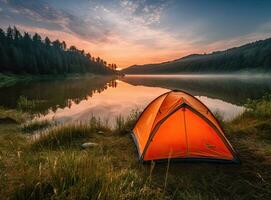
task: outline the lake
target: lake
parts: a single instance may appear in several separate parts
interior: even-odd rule
[[[0,105],[9,108],[16,108],[20,98],[24,97],[31,101],[35,101],[35,105],[30,108],[26,108],[35,114],[36,118],[43,119],[52,119],[58,122],[88,121],[93,115],[107,121],[112,125],[116,117],[120,115],[125,117],[134,109],[142,110],[155,98],[171,89],[179,89],[187,91],[198,98],[214,112],[218,113],[226,120],[230,120],[244,111],[244,104],[248,98],[254,99],[259,98],[271,90],[271,81],[269,77],[250,77],[234,75],[234,76],[226,75],[228,76],[198,75],[129,75],[120,78],[97,76],[86,76],[61,80],[39,81],[18,84],[8,87],[4,87],[0,88]]]

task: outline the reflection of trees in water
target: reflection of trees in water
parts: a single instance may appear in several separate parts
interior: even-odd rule
[[[97,77],[85,77],[78,79],[72,79],[60,80],[48,81],[34,82],[27,84],[20,84],[5,88],[0,88],[0,93],[5,94],[3,98],[1,94],[0,105],[11,108],[16,108],[17,104],[17,101],[20,96],[24,96],[30,100],[34,100],[38,103],[32,112],[38,112],[44,114],[50,109],[55,112],[59,108],[64,108],[66,107],[71,108],[72,104],[79,104],[83,100],[87,100],[88,98],[93,96],[93,94],[102,92],[110,87],[116,87],[117,84],[113,77],[105,76],[101,76]]]
[[[109,82],[108,85],[109,87],[116,88],[117,86],[117,81],[115,80],[113,80]]]
[[[271,80],[268,79],[252,78],[247,79],[229,78],[174,78],[164,77],[160,78],[156,77],[125,77],[121,80],[130,84],[135,85],[139,85],[155,87],[161,87],[171,89],[182,89],[187,91],[194,95],[199,96],[206,96],[211,98],[220,99],[234,104],[241,105],[249,98],[253,99],[262,97],[265,93],[271,91]]]

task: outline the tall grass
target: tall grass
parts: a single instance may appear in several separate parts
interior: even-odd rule
[[[48,148],[52,149],[64,146],[70,147],[70,146],[80,139],[84,139],[89,138],[92,136],[93,132],[93,128],[88,125],[79,124],[79,125],[74,124],[72,125],[55,127],[51,129],[35,135],[33,138],[32,148],[42,149],[43,148]]]
[[[24,96],[20,96],[18,100],[17,101],[17,105],[19,110],[28,111],[32,110],[33,109],[37,106],[37,102],[34,100],[30,100],[26,97]]]
[[[129,133],[130,133],[134,126],[141,112],[137,109],[133,110],[132,110],[129,116],[125,118],[121,115],[117,116],[115,122],[116,120],[114,131],[112,131],[116,134],[123,135]]]
[[[63,146],[69,147],[76,144],[76,142],[81,140],[83,139],[87,139],[92,138],[94,134],[99,132],[100,131],[104,132],[109,131],[110,131],[109,127],[105,126],[101,121],[96,119],[97,118],[92,117],[89,122],[90,123],[76,123],[65,125],[59,125],[35,135],[33,138],[33,140],[31,148],[37,149],[46,148],[50,148],[52,149],[57,148]]]
[[[56,123],[54,123],[48,120],[31,120],[23,124],[22,125],[21,127],[22,131],[30,133],[28,132],[32,132],[40,130],[39,131],[42,129],[47,128],[51,126],[56,125]]]
[[[245,106],[247,109],[247,114],[253,115],[257,117],[264,118],[269,118],[271,115],[271,94],[265,94],[262,98],[254,100],[248,99],[245,105]]]
[[[39,167],[34,170],[29,170],[20,176],[22,183],[17,187],[13,193],[13,198],[22,200],[27,199],[103,199],[105,200],[110,199],[115,200],[126,199],[165,199],[159,188],[155,189],[147,178],[142,177],[136,170],[125,168],[120,170],[116,170],[107,156],[99,157],[94,157],[85,152],[84,154],[72,153],[67,153],[63,152],[61,155],[51,156],[44,162],[39,164]]]

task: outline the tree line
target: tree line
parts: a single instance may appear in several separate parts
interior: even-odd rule
[[[74,45],[68,48],[66,42],[57,40],[52,41],[47,37],[43,40],[37,32],[32,36],[26,32],[22,33],[15,27],[8,27],[6,31],[0,28],[0,72],[5,72],[19,74],[29,73],[30,74],[55,74],[78,73],[112,74],[116,72],[117,64],[107,64],[107,62],[99,57],[94,57],[82,50],[77,49]]]
[[[208,54],[193,54],[174,61],[167,62],[156,64],[150,64],[139,66],[135,65],[130,67],[123,70],[124,73],[133,73],[138,74],[147,73],[151,73],[155,74],[164,73],[170,74],[171,73],[221,73],[244,72],[250,72],[254,73],[261,72],[271,72],[271,38],[267,39],[254,42],[238,47],[233,48],[223,51],[219,51]]]

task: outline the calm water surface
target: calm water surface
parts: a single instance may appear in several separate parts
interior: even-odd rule
[[[117,115],[127,116],[134,109],[142,110],[155,98],[171,89],[181,89],[189,92],[197,97],[211,109],[211,111],[220,113],[225,120],[230,120],[244,111],[243,105],[247,98],[255,99],[260,97],[271,89],[271,82],[269,77],[255,77],[251,78],[234,76],[196,76],[182,75],[138,76],[126,76],[117,80],[111,77],[85,77],[73,79],[48,81],[41,81],[15,85],[10,87],[0,88],[0,105],[11,108],[16,108],[20,97],[25,97],[36,102],[34,107],[30,109],[39,119],[53,119],[59,122],[88,121],[92,116],[99,117],[103,120],[107,120],[112,124]]]

